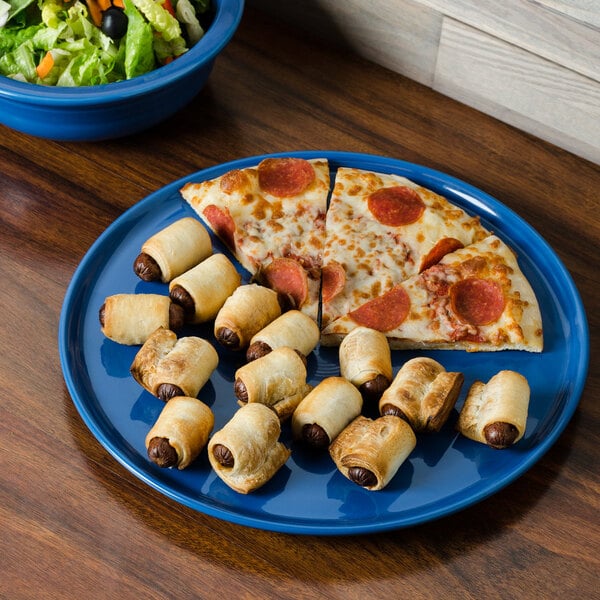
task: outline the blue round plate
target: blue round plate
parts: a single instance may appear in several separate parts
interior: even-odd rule
[[[383,491],[368,492],[340,474],[327,454],[316,454],[297,446],[291,439],[289,424],[284,424],[281,439],[293,449],[287,464],[263,487],[249,495],[239,494],[227,487],[211,469],[205,452],[185,471],[158,468],[146,458],[145,435],[159,415],[163,403],[142,389],[130,376],[129,369],[138,348],[122,346],[105,338],[99,328],[98,311],[107,296],[117,293],[149,292],[169,294],[166,284],[141,282],[133,273],[132,265],[145,239],[180,217],[196,215],[178,193],[186,182],[212,179],[231,169],[255,165],[266,156],[251,157],[212,167],[163,187],[128,210],[99,237],[80,264],[67,291],[60,319],[59,350],[65,380],[75,405],[88,428],[113,457],[144,482],[179,503],[215,517],[251,527],[298,534],[338,535],[383,531],[422,523],[456,512],[490,496],[523,474],[551,447],[572,417],[584,386],[589,358],[588,327],[582,303],[571,277],[555,253],[533,228],[501,203],[468,184],[431,169],[390,158],[342,152],[288,152],[284,155],[329,159],[332,173],[341,165],[403,175],[439,193],[471,214],[479,215],[483,224],[506,241],[518,254],[520,266],[533,287],[541,307],[546,343],[542,354],[513,351],[473,353],[458,351],[421,351],[439,361],[450,371],[463,371],[466,381],[452,416],[438,434],[418,437],[417,447]],[[467,390],[475,380],[486,381],[500,369],[515,369],[527,377],[532,390],[526,434],[513,448],[497,451],[457,434],[454,427]],[[215,431],[221,428],[237,408],[233,392],[233,375],[243,358],[220,350],[220,365],[198,396],[211,407],[215,415]],[[336,348],[319,348],[308,358],[309,382],[315,384],[326,376],[339,374]],[[392,353],[395,371],[416,352],[396,351]],[[210,326],[192,330],[214,342]],[[215,238],[215,251],[226,251]]]

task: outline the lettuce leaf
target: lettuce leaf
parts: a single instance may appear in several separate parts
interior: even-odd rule
[[[123,41],[125,46],[124,65],[124,70],[127,78],[131,78],[149,71],[155,68],[155,59],[153,45],[153,34],[151,25],[145,20],[131,0],[124,0],[125,12],[128,18],[128,26],[126,35]]]
[[[171,41],[182,36],[180,25],[176,18],[172,16],[169,12],[158,3],[153,0],[132,0],[135,6],[145,17],[156,31],[162,35],[166,41]]]
[[[178,21],[184,25],[186,30],[187,36],[192,45],[196,44],[204,35],[204,31],[196,15],[195,9],[189,0],[177,0],[176,9],[176,14]]]
[[[4,25],[16,15],[35,2],[37,0],[0,0],[0,27],[4,26]]]

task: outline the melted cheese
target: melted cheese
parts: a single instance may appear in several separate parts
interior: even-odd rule
[[[323,260],[324,265],[337,260],[346,270],[346,285],[343,291],[323,306],[323,321],[324,325],[356,308],[370,298],[384,293],[398,283],[419,272],[422,260],[441,238],[455,238],[465,246],[485,237],[488,233],[479,223],[477,218],[472,217],[440,196],[401,176],[374,173],[350,168],[340,168],[337,172],[334,188],[326,220],[326,238]],[[408,187],[417,193],[425,207],[419,219],[413,223],[399,226],[384,225],[375,218],[368,206],[368,196],[377,190],[397,186]]]

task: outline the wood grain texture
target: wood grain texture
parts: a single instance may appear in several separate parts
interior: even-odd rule
[[[600,30],[594,24],[594,13],[600,19],[600,4],[596,0],[588,6],[583,0],[572,5],[565,2],[538,2],[534,0],[508,0],[500,5],[492,0],[397,0],[393,2],[381,0],[366,4],[358,0],[341,3],[330,0],[313,0],[301,3],[280,3],[273,0],[248,0],[254,5],[304,29],[311,35],[345,47],[356,53],[421,83],[440,89],[434,82],[440,75],[438,60],[447,65],[455,54],[461,61],[444,74],[452,96],[590,160],[597,161],[598,141],[597,97],[600,92]],[[508,74],[516,74],[493,100],[483,102],[480,81],[489,82],[493,72],[474,75],[467,68],[471,60],[486,60],[486,56],[498,51],[499,45],[508,64]],[[466,37],[451,40],[456,47],[451,55],[442,43],[441,25],[456,22],[465,27]],[[544,114],[532,115],[540,104],[540,93],[546,94],[541,105],[548,108]],[[573,17],[573,11],[588,17],[585,23]],[[470,27],[477,33],[477,43],[473,47]],[[587,110],[580,110],[581,101],[588,106]],[[535,76],[538,69],[543,73],[543,77]],[[501,80],[506,80],[505,73],[499,73]],[[470,56],[473,50],[482,56]],[[581,98],[589,93],[589,99]],[[546,4],[563,5],[551,7]]]
[[[442,13],[431,10],[418,1],[410,0],[379,0],[375,2],[352,0],[341,2],[334,0],[310,0],[300,3],[287,2],[282,3],[277,0],[251,0],[251,4],[291,23],[297,23],[312,35],[324,40],[350,49],[356,54],[402,74],[420,83],[428,85],[432,84],[442,22]]]
[[[560,66],[451,19],[444,19],[433,88],[542,138],[552,141],[595,162],[600,164],[600,84]]]
[[[505,0],[500,5],[493,0],[420,0],[423,5],[439,12],[444,15],[560,65],[565,68],[600,82],[600,31],[597,27],[597,22],[600,18],[600,3],[596,0],[592,0],[586,11],[583,5],[585,0],[580,0],[578,8],[573,2],[546,0]],[[581,15],[586,12],[588,22],[571,18],[572,10]]]
[[[558,13],[566,16],[582,23],[593,26],[600,29],[600,5],[597,0],[532,0],[532,1]]]
[[[0,356],[0,519],[3,535],[1,596],[15,600],[38,598],[266,599],[439,598],[592,598],[596,593],[600,551],[597,525],[599,482],[597,464],[600,380],[597,247],[600,242],[597,191],[600,187],[600,167],[358,57],[306,39],[305,35],[249,8],[238,33],[217,62],[207,88],[185,109],[155,129],[126,139],[92,144],[72,144],[38,140],[0,126],[0,333],[4,349]],[[476,185],[514,209],[545,237],[565,263],[581,293],[589,317],[593,360],[579,409],[561,437],[533,468],[498,494],[458,514],[417,527],[375,535],[324,538],[270,533],[216,520],[171,501],[136,479],[101,447],[79,417],[62,379],[57,348],[58,321],[66,288],[78,263],[101,232],[122,212],[156,189],[195,170],[245,156],[297,149],[334,149],[387,155],[436,168]]]

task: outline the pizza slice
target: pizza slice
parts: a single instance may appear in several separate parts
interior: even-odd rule
[[[514,252],[494,234],[485,239],[446,255],[438,263],[398,284],[327,325],[322,332],[321,343],[325,345],[337,345],[345,335],[358,326],[364,326],[384,332],[392,349],[461,349],[469,351],[522,350],[541,353],[543,345],[542,321],[538,302],[530,285],[520,269]]]
[[[491,234],[479,222],[478,218],[470,215],[441,196],[401,176],[343,167],[338,170],[326,220],[326,240],[323,254],[322,323],[325,327],[331,322],[355,309],[366,301],[387,291],[400,282],[438,262],[444,255],[482,239]]]
[[[320,284],[325,219],[330,183],[328,160],[324,159],[306,159],[291,157],[274,157],[265,159],[255,166],[232,170],[212,180],[187,184],[180,190],[183,197],[207,225],[226,245],[238,261],[251,275],[254,281],[275,289],[285,301],[285,308],[297,308],[316,320],[318,316]]]

